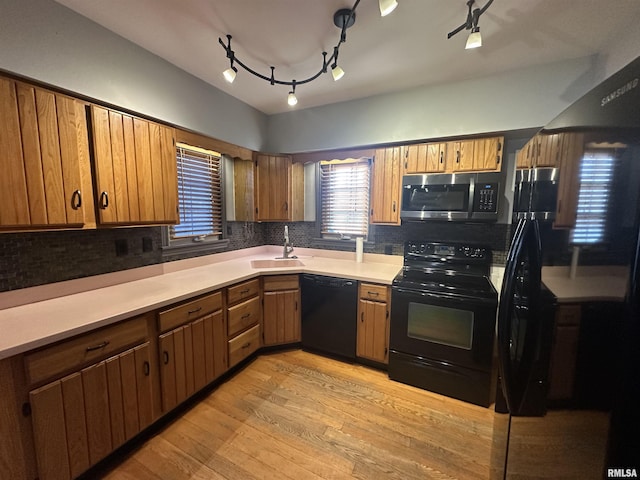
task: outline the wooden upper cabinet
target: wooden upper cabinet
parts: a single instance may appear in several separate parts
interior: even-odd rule
[[[175,143],[175,134],[172,128],[161,125],[104,108],[92,104],[91,112],[97,208],[100,224],[174,224],[178,222],[177,202],[178,203]]]
[[[584,153],[584,135],[580,133],[564,133],[561,140],[559,159],[557,166],[559,168],[558,191],[558,195],[556,215],[554,222],[554,227],[559,228],[571,228],[575,227],[578,200],[580,163]]]
[[[249,160],[236,159],[234,162],[234,198],[235,220],[240,221],[251,222],[255,221],[255,184],[254,186],[255,171],[254,162]]]
[[[485,171],[500,170],[502,163],[504,141],[504,137],[488,137],[474,140],[474,170],[479,171]]]
[[[402,147],[392,147],[384,149],[376,149],[372,169],[372,175],[370,195],[370,223],[375,224],[381,224],[400,225],[400,206],[401,166],[400,162],[402,150]]]
[[[65,227],[82,227],[85,221],[81,168],[81,162],[87,162],[86,121],[82,104],[72,98],[8,79],[0,78],[0,146],[4,173],[0,177],[0,228]],[[84,197],[92,198],[90,194]]]
[[[554,167],[559,166],[562,152],[562,144],[566,134],[560,133],[555,134],[537,134],[517,153],[517,168]]]
[[[403,147],[403,173],[408,174],[484,171],[497,171],[501,170],[504,142],[504,137],[499,136],[446,142],[438,142],[410,145]]]
[[[255,165],[255,220],[260,221],[302,221],[304,213],[304,179],[301,165],[293,166],[291,157],[287,155],[256,154]]]
[[[403,147],[404,162],[403,166],[405,174],[444,172],[446,167],[446,159],[447,143],[443,142],[441,143],[428,143],[411,145]]]

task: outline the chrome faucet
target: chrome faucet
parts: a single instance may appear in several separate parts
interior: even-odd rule
[[[289,237],[288,230],[288,226],[285,226],[284,235],[284,243],[283,254],[282,258],[286,259],[289,258],[289,254],[294,250],[290,242]],[[295,259],[295,256],[290,257]]]

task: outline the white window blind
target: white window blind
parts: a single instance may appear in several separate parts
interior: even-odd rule
[[[221,157],[219,153],[183,144],[177,144],[177,153],[178,196],[180,223],[171,227],[170,234],[172,239],[218,235],[222,234],[222,199],[221,176]]]
[[[594,244],[604,242],[606,238],[606,222],[616,160],[615,154],[608,150],[586,150],[581,163],[579,192],[577,210],[576,225],[572,232],[571,243],[579,245]]]
[[[321,234],[329,236],[335,236],[341,238],[345,236],[366,236],[368,232],[370,176],[370,159],[349,159],[340,161],[333,160],[321,162]]]

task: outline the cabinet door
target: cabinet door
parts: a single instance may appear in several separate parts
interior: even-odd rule
[[[174,129],[92,105],[91,111],[98,209],[100,222],[104,224],[177,223],[177,180]]]
[[[30,392],[35,450],[37,456],[39,479],[70,479],[78,476],[151,423],[154,419],[150,371],[149,342],[124,352]]]
[[[489,137],[491,138],[486,138],[474,140],[474,170],[479,171],[491,171],[500,170],[502,158],[504,141],[502,137]]]
[[[551,134],[547,135],[541,135],[539,141],[539,150],[535,165],[537,167],[554,167],[558,165],[561,148],[561,134]]]
[[[261,221],[286,221],[291,220],[290,213],[291,183],[290,184],[291,168],[291,160],[289,156],[279,156],[258,154],[256,161],[256,220]]]
[[[403,147],[404,165],[404,172],[407,174],[423,173],[427,171],[427,151],[428,147],[427,144],[416,144],[414,145],[410,145]]]
[[[400,222],[399,209],[400,211],[400,161],[401,147],[395,147],[391,148],[381,149],[376,150],[374,161],[372,167],[372,185],[370,195],[371,210],[370,211],[370,222],[373,224],[387,224],[398,225]]]
[[[451,158],[450,164],[453,171],[472,171],[474,168],[474,140],[466,140],[464,141],[449,142],[447,153]]]
[[[560,159],[558,166],[559,170],[558,191],[558,196],[556,216],[554,223],[554,227],[565,228],[574,228],[576,220],[579,186],[579,176],[580,164],[584,151],[584,139],[583,134],[575,133],[566,133],[562,135]]]
[[[217,378],[226,371],[227,360],[226,327],[223,312],[219,311],[203,318],[205,346],[205,361],[206,383],[209,383]]]
[[[426,172],[444,172],[446,167],[445,161],[446,155],[447,143],[429,143],[427,147]]]
[[[80,170],[81,132],[85,121],[81,104],[68,97],[7,79],[0,79],[0,147],[3,157],[4,174],[0,178],[0,227],[51,226],[82,226],[84,222],[84,211]]]
[[[551,360],[550,382],[548,396],[551,399],[570,399],[573,395],[579,335],[579,326],[571,325],[558,325],[556,328]]]
[[[296,342],[300,342],[300,289],[292,290],[264,293],[263,334],[264,345],[276,345]]]
[[[360,299],[359,304],[359,318],[357,330],[357,356],[373,360],[382,363],[388,363],[388,341],[389,331],[387,309],[387,303],[375,302]]]
[[[163,412],[167,412],[174,408],[177,404],[176,383],[176,371],[174,353],[174,331],[163,334],[159,338],[159,349],[161,366],[160,370],[161,376],[161,386],[162,408]]]
[[[236,221],[255,222],[255,211],[254,194],[255,190],[254,183],[254,162],[245,160],[240,160],[236,159],[234,162],[234,187],[235,195],[234,199],[235,205],[235,217]]]

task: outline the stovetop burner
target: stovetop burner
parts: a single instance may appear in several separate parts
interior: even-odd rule
[[[404,265],[402,271],[393,282],[393,286],[420,291],[480,298],[495,298],[497,294],[489,278],[491,263],[491,251],[489,247],[458,243],[424,242],[409,241],[405,243]]]

